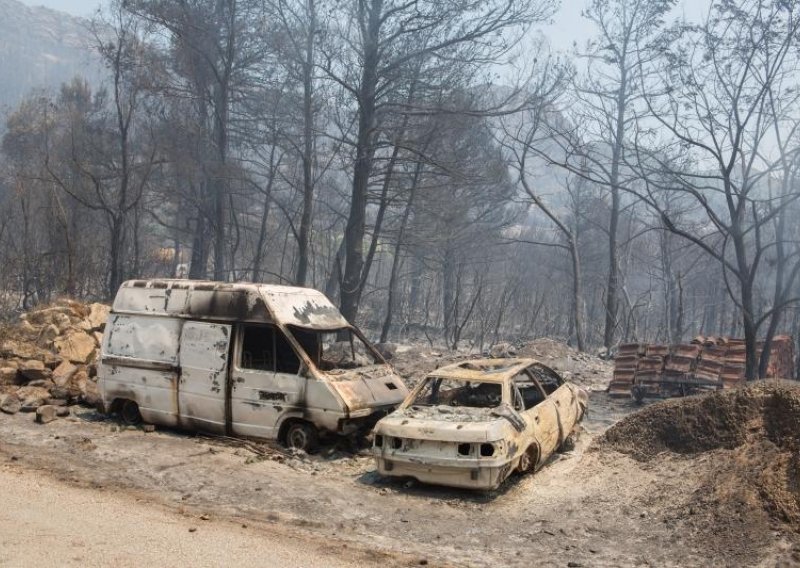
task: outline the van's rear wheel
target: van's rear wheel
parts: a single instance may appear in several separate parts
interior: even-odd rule
[[[286,446],[291,449],[300,450],[310,453],[317,449],[319,442],[319,435],[316,428],[311,424],[304,422],[293,422],[288,426],[284,437]]]
[[[119,415],[122,422],[127,425],[138,425],[143,420],[137,403],[131,400],[125,400],[121,402],[119,409]]]

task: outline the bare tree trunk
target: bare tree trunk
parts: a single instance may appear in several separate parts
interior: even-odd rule
[[[302,159],[303,173],[303,201],[301,218],[298,237],[298,264],[294,282],[299,286],[305,286],[307,277],[309,240],[312,227],[312,216],[314,189],[314,111],[313,107],[314,93],[313,73],[314,67],[314,36],[316,32],[316,23],[315,0],[307,0],[307,9],[309,21],[305,46],[305,59],[303,66],[303,151]]]
[[[387,342],[392,323],[395,299],[395,293],[402,249],[405,232],[415,196],[423,169],[423,161],[418,161],[416,165],[408,200],[401,221],[393,254],[393,259],[388,286],[387,310],[380,337],[380,342]]]

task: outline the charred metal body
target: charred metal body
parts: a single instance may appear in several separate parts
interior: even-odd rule
[[[351,434],[370,427],[380,417],[395,408],[409,392],[400,378],[369,344],[359,330],[349,324],[323,294],[313,289],[255,284],[176,280],[136,280],[125,282],[117,294],[106,327],[98,372],[103,405],[107,411],[118,411],[123,405],[136,404],[143,420],[155,424],[246,437],[278,439],[296,447],[312,450],[320,432]]]
[[[514,470],[533,471],[542,465],[556,449],[563,445],[585,413],[589,396],[584,390],[565,382],[556,372],[533,359],[481,359],[445,366],[433,372],[413,390],[397,410],[376,424],[373,450],[379,473],[386,476],[409,477],[428,483],[476,489],[496,489]]]

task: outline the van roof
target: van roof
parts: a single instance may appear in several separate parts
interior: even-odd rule
[[[311,288],[241,282],[234,283],[198,280],[172,279],[128,280],[122,284],[114,300],[112,312],[123,314],[143,314],[223,321],[237,321],[263,323],[279,323],[317,329],[335,329],[350,326],[338,310],[323,293]]]

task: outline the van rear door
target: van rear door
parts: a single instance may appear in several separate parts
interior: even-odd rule
[[[178,400],[182,426],[204,430],[222,434],[226,434],[226,401],[228,366],[231,332],[230,325],[189,321],[184,324],[181,336],[180,349],[181,376],[178,391]]]

